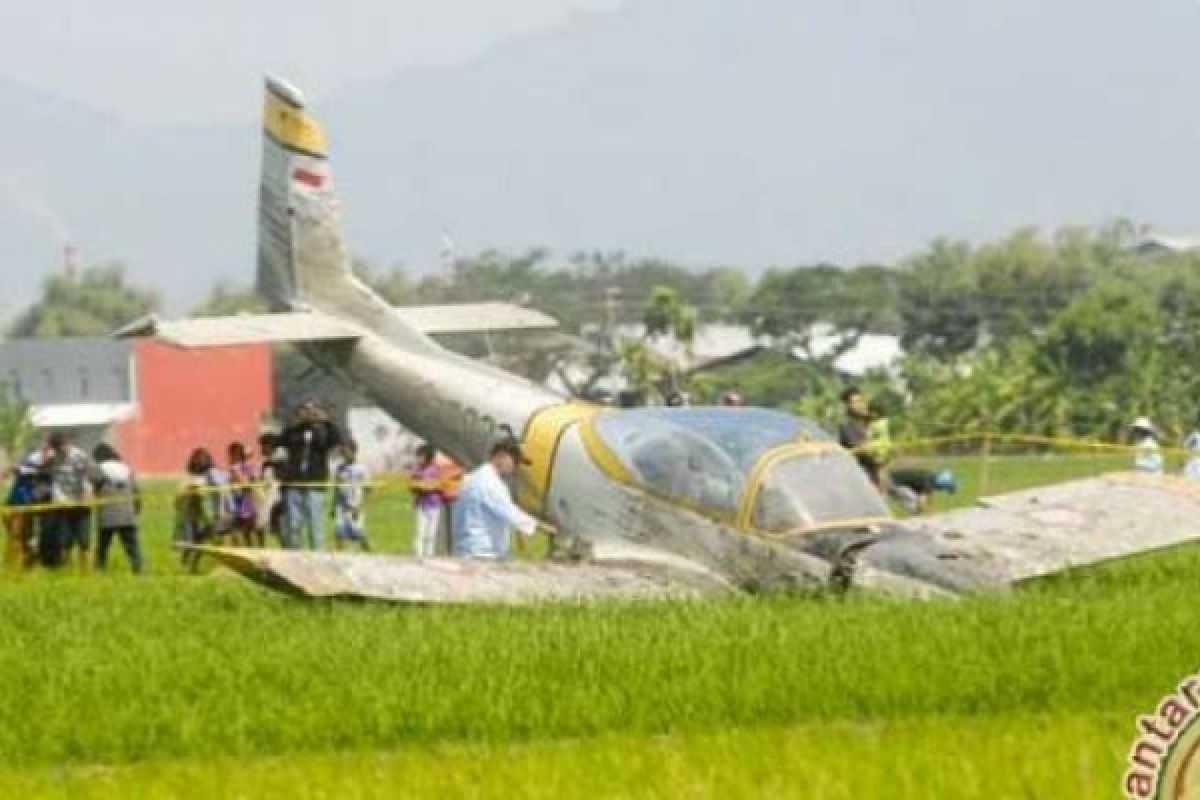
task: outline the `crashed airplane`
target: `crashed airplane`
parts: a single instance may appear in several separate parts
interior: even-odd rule
[[[358,597],[417,603],[521,603],[547,600],[856,587],[920,596],[1001,589],[1039,576],[1191,540],[1200,530],[1200,493],[1185,484],[1118,475],[997,498],[965,511],[925,518],[916,525],[897,522],[852,457],[812,421],[770,410],[750,408],[655,408],[619,410],[579,403],[440,346],[431,334],[554,325],[544,314],[500,304],[394,309],[351,273],[323,132],[298,91],[282,81],[267,79],[264,115],[257,286],[272,314],[186,321],[143,320],[121,334],[152,335],[181,347],[211,347],[252,342],[292,342],[314,363],[357,384],[398,421],[466,465],[480,464],[497,437],[516,435],[531,463],[521,468],[515,489],[519,504],[555,531],[559,560],[502,563],[205,547],[214,558],[262,584],[311,596]]]

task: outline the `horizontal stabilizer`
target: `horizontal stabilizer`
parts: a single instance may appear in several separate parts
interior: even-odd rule
[[[460,604],[519,605],[543,602],[697,596],[725,590],[722,586],[697,575],[650,565],[611,566],[541,562],[498,562],[440,559],[419,560],[412,557],[210,547],[190,548],[265,586],[311,597],[355,598],[417,604]]]
[[[164,320],[152,315],[128,324],[114,333],[117,338],[154,337],[174,345],[187,348],[229,346],[254,343],[317,342],[346,341],[362,338],[363,331],[351,323],[319,312],[284,312],[267,314],[242,314],[230,316]],[[469,304],[397,307],[392,310],[407,325],[423,334],[451,334],[552,329],[559,325],[554,318],[538,311],[504,303]]]
[[[1114,474],[1021,491],[982,500],[976,507],[905,521],[933,538],[949,553],[966,562],[986,583],[1000,586],[1200,540],[1200,483],[1181,478],[1130,473]]]
[[[176,346],[189,348],[230,346],[257,343],[312,342],[349,341],[362,337],[362,332],[353,326],[329,316],[308,312],[270,314],[254,314],[174,320],[162,320],[153,316],[144,318],[122,328],[114,333],[117,338],[154,337]]]
[[[428,335],[552,329],[558,327],[558,321],[544,313],[512,304],[500,303],[476,303],[472,304],[436,305],[397,307],[393,310],[410,326]]]

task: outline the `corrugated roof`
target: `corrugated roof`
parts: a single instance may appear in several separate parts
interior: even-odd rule
[[[1154,233],[1147,233],[1133,246],[1134,250],[1142,254],[1161,253],[1182,253],[1200,250],[1200,236],[1170,236]]]

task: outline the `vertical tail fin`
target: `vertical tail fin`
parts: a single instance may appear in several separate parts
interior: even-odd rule
[[[259,212],[257,289],[273,311],[284,311],[318,305],[325,296],[332,298],[344,291],[350,276],[350,263],[343,236],[340,215],[328,162],[324,133],[318,122],[306,110],[301,92],[284,82],[270,77],[266,80]]]

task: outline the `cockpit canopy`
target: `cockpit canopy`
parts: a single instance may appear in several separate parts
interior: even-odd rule
[[[828,433],[809,420],[765,409],[745,408],[649,408],[600,415],[593,420],[594,432],[628,472],[631,480],[652,493],[713,516],[765,531],[780,533],[811,528],[840,520],[884,517],[889,512],[854,460],[834,443]]]

